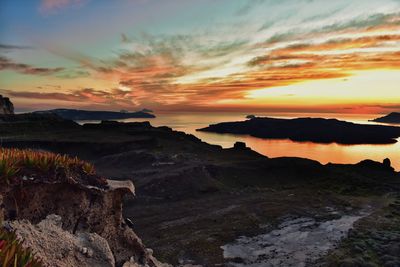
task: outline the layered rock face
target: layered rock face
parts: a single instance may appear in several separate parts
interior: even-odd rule
[[[128,194],[132,195],[134,190],[133,183],[107,180],[107,187],[103,188],[65,181],[44,182],[27,179],[23,186],[2,188],[0,203],[2,208],[1,212],[9,228],[15,231],[18,237],[24,240],[24,244],[32,249],[36,256],[42,260],[45,266],[123,266],[144,266],[157,267],[166,266],[156,260],[152,255],[152,250],[145,247],[141,240],[125,222],[122,216],[122,198]]]
[[[10,99],[1,95],[0,96],[0,114],[14,114],[14,108],[13,104],[10,100]]]

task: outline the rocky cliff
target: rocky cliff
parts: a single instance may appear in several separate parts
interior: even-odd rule
[[[23,241],[23,245],[30,248],[36,256],[42,261],[44,266],[148,266],[155,267],[166,266],[156,260],[152,255],[152,250],[145,247],[140,239],[133,230],[131,222],[126,222],[122,215],[122,201],[124,196],[134,195],[134,188],[132,182],[106,180],[91,173],[90,165],[81,165],[79,160],[49,153],[17,150],[11,150],[0,149],[2,159],[7,167],[3,168],[0,181],[0,219],[4,220],[4,227],[16,233],[17,237]],[[23,171],[18,163],[18,172],[12,164],[21,158],[25,165]],[[68,169],[64,169],[63,165],[69,165]]]
[[[13,104],[10,100],[10,99],[1,95],[0,96],[0,114],[14,114],[14,108]]]

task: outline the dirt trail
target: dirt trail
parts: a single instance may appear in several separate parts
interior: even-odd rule
[[[340,240],[345,237],[356,221],[368,215],[369,211],[363,211],[350,215],[344,215],[339,218],[322,222],[318,222],[314,218],[306,217],[293,218],[286,220],[279,225],[278,228],[267,233],[253,237],[241,237],[234,242],[221,247],[224,251],[224,258],[230,262],[229,266],[241,267],[292,266],[304,266],[315,261],[337,245]]]

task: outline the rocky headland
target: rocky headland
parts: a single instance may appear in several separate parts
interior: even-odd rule
[[[371,125],[357,124],[333,119],[311,118],[283,119],[255,117],[244,121],[218,123],[198,130],[208,132],[250,135],[255,137],[273,139],[289,139],[293,141],[303,142],[328,143],[351,144],[385,144],[396,143],[399,136],[400,138],[400,127],[396,127],[379,125]]]

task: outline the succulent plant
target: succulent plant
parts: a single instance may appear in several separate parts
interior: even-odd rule
[[[87,162],[81,160],[76,157],[70,157],[65,155],[61,155],[49,152],[32,150],[30,149],[14,149],[0,148],[0,183],[5,182],[9,184],[13,179],[21,178],[22,172],[29,170],[33,173],[46,174],[60,172],[66,174],[76,174],[95,175],[95,169],[93,165]]]
[[[14,232],[7,231],[2,227],[0,227],[0,265],[4,267],[41,267],[42,263],[37,259],[35,257],[31,250],[27,249],[22,246],[22,241],[18,240]]]

